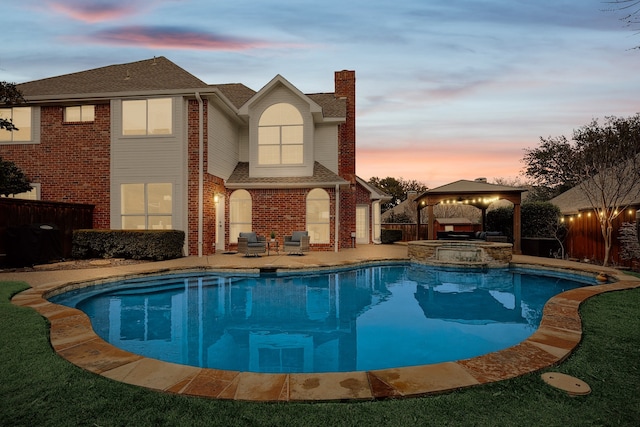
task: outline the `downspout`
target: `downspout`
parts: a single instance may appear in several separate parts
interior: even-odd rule
[[[204,195],[204,148],[204,126],[203,122],[204,116],[203,105],[203,101],[199,93],[200,92],[195,92],[195,96],[199,104],[199,130],[198,139],[199,144],[198,171],[199,175],[198,180],[198,257],[203,257],[203,225]]]
[[[340,202],[340,195],[339,184],[336,184],[335,195],[336,193],[335,200],[336,198],[335,207],[335,214],[334,229],[335,227],[334,236],[334,251],[337,253],[339,250],[339,225],[340,205],[339,200]]]

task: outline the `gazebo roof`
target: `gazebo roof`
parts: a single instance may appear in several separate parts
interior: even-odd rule
[[[512,202],[520,203],[521,193],[526,192],[526,188],[508,186],[488,183],[482,179],[478,179],[473,181],[467,180],[459,180],[442,186],[427,190],[415,199],[418,204],[418,209],[428,204],[435,204],[447,201],[451,203],[460,203],[469,204],[480,207],[498,199],[506,199]]]
[[[524,188],[487,183],[485,180],[476,180],[472,181],[468,180],[459,180],[448,184],[427,190],[417,198],[421,198],[427,194],[439,194],[474,193],[483,194],[508,192],[521,193],[528,190]]]

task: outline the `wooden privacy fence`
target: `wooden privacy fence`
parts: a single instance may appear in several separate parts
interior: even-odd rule
[[[407,241],[411,241],[416,240],[416,233],[417,227],[415,223],[385,223],[381,224],[381,229],[398,230],[402,230],[402,241],[406,242]],[[426,231],[422,234],[425,234],[424,239],[426,239]],[[422,228],[426,229],[426,225]]]
[[[604,239],[600,227],[600,223],[593,212],[583,212],[578,215],[573,215],[565,217],[565,221],[568,225],[568,235],[564,242],[568,257],[583,260],[587,259],[598,264],[603,263],[605,250]],[[621,260],[620,254],[619,230],[623,222],[628,222],[632,223],[636,221],[635,212],[635,208],[621,214],[613,221],[613,234],[610,261],[611,265],[618,265],[628,267],[632,266],[632,260]]]
[[[18,228],[31,226],[35,224],[49,224],[59,231],[63,258],[71,258],[71,253],[73,229],[92,229],[94,205],[25,200],[8,198],[0,198],[0,263],[6,263],[8,253],[13,250],[16,242],[12,241],[13,235],[12,231]]]

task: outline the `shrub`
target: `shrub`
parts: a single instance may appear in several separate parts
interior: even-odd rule
[[[521,220],[522,228],[521,233],[523,237],[542,238],[555,238],[559,227],[559,220],[561,213],[559,208],[551,203],[547,202],[534,202],[532,203],[523,203],[521,206]]]
[[[486,217],[486,231],[495,231],[500,232],[510,238],[513,236],[513,207],[501,207],[499,208],[488,211]]]
[[[384,244],[390,244],[402,240],[402,230],[386,229],[381,229],[381,242]]]
[[[72,241],[72,257],[80,259],[95,258],[111,258],[146,259],[160,260],[178,258],[183,256],[183,247],[185,239],[185,232],[178,230],[74,230]]]

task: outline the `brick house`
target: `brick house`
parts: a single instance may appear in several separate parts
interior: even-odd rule
[[[95,204],[93,228],[132,229],[182,229],[187,235],[185,254],[202,255],[234,249],[239,232],[252,230],[267,237],[273,230],[279,241],[295,230],[309,230],[312,250],[336,250],[352,246],[352,235],[358,243],[371,243],[380,238],[380,202],[388,197],[356,176],[355,79],[354,71],[335,71],[335,88],[333,93],[304,94],[279,74],[257,92],[241,84],[207,84],[162,56],[132,63],[120,64],[19,84],[27,104],[0,107],[0,115],[11,118],[20,131],[0,133],[0,156],[17,164],[33,182],[32,197],[40,200]]]

